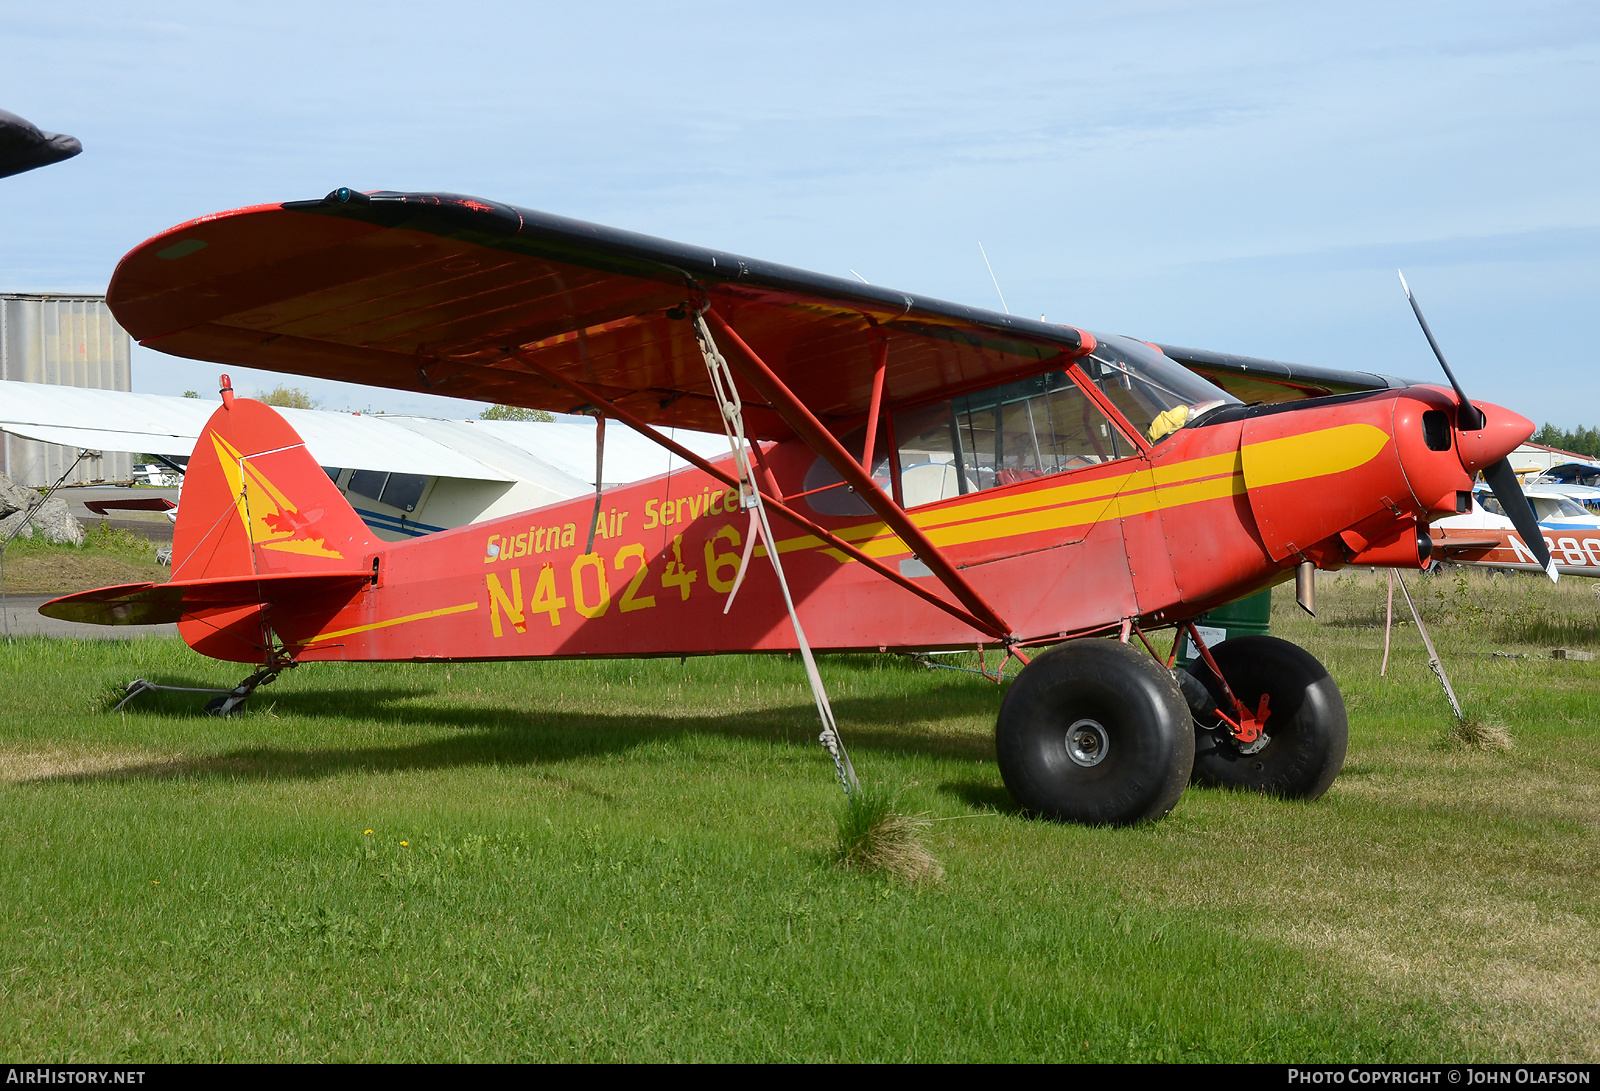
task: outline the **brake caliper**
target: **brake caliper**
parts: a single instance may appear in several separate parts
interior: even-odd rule
[[[1243,755],[1259,752],[1271,739],[1265,732],[1265,726],[1270,714],[1269,706],[1270,694],[1262,693],[1257,708],[1253,713],[1233,692],[1206,646],[1191,622],[1188,629],[1201,656],[1219,683],[1225,697],[1232,707],[1234,715],[1230,716],[1219,707],[1214,711]]]
[[[1243,753],[1254,753],[1270,741],[1265,732],[1265,724],[1270,714],[1269,709],[1270,695],[1263,693],[1254,715],[1242,712],[1231,733]]]

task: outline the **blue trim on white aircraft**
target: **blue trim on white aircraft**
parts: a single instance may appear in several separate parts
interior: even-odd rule
[[[400,533],[415,537],[442,531],[449,528],[439,527],[394,517],[360,508],[353,509],[371,529]]]

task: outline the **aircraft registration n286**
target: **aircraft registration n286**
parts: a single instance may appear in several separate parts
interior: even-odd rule
[[[1018,803],[1041,814],[1093,823],[1130,823],[1166,814],[1192,779],[1300,797],[1320,796],[1342,766],[1348,726],[1336,683],[1307,651],[1272,637],[1237,638],[1207,649],[1189,622],[1205,610],[1291,578],[1307,593],[1313,572],[1351,564],[1420,567],[1428,560],[1430,520],[1464,510],[1481,470],[1510,510],[1524,501],[1504,457],[1533,432],[1531,421],[1448,387],[1344,373],[1299,373],[971,308],[467,197],[339,190],[320,200],[260,206],[199,218],[145,242],[122,259],[108,293],[116,317],[144,346],[195,359],[609,418],[674,447],[685,469],[597,495],[394,544],[375,539],[277,412],[226,390],[189,463],[169,583],[120,586],[57,599],[41,609],[55,617],[112,624],[174,621],[197,652],[260,667],[249,687],[297,663],[673,655],[825,649],[997,648],[1027,664],[1000,701],[996,732],[1000,771]],[[668,426],[730,433],[730,454],[708,461],[660,434]],[[1204,652],[1186,674],[1146,638],[1180,626]],[[1289,391],[1298,400],[1248,406],[1224,389]]]

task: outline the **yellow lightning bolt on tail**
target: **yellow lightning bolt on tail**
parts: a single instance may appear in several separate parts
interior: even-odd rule
[[[342,554],[326,547],[324,539],[298,536],[295,530],[274,529],[267,521],[267,516],[288,513],[298,514],[298,507],[240,452],[214,431],[211,436],[222,470],[234,497],[234,505],[251,544],[276,551],[334,559],[344,559]]]

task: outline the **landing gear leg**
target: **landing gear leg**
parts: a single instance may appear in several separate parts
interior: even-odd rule
[[[1115,640],[1086,639],[1065,643],[1037,657],[1017,676],[1001,705],[996,731],[997,757],[1004,782],[1019,805],[1049,817],[1091,824],[1132,824],[1166,815],[1181,796],[1192,769],[1194,739],[1188,705],[1169,672],[1148,657]]]
[[[1203,785],[1257,791],[1289,798],[1315,799],[1325,792],[1341,770],[1348,744],[1347,712],[1336,684],[1321,663],[1302,648],[1276,637],[1251,635],[1227,640],[1208,650],[1226,682],[1226,691],[1204,658],[1191,662],[1183,688],[1192,712],[1195,738],[1193,781]],[[1235,715],[1239,704],[1251,715]]]
[[[242,711],[245,702],[257,688],[270,683],[284,670],[296,665],[293,661],[279,661],[264,667],[241,682],[231,690],[160,685],[143,679],[132,680],[125,688],[125,696],[110,711],[119,711],[136,697],[144,692],[161,691],[217,694],[203,708],[204,714],[211,716],[230,716]]]
[[[269,666],[262,669],[241,682],[225,695],[214,698],[206,703],[203,710],[206,715],[224,717],[232,715],[242,710],[246,700],[260,686],[268,684],[278,676],[282,668]]]

